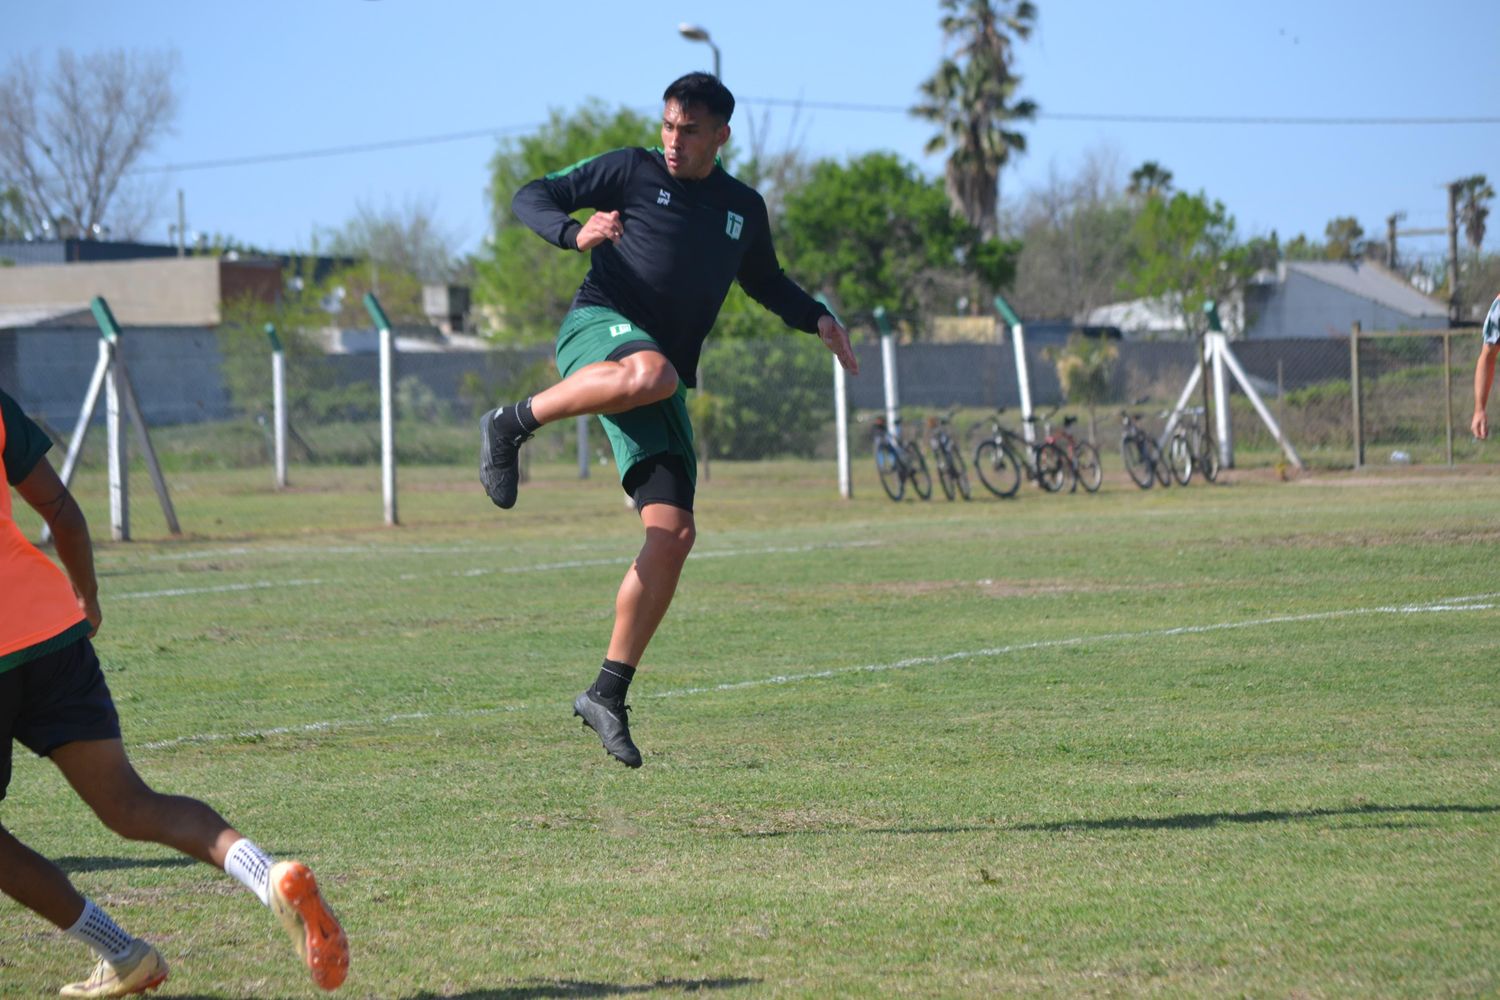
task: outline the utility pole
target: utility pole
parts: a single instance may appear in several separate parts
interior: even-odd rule
[[[1461,182],[1455,181],[1448,184],[1449,201],[1448,228],[1449,249],[1448,253],[1449,283],[1449,327],[1457,327],[1460,321],[1458,237],[1458,202]]]
[[[1387,244],[1386,267],[1392,271],[1396,270],[1397,260],[1396,242],[1397,236],[1397,222],[1405,215],[1401,211],[1387,217]]]

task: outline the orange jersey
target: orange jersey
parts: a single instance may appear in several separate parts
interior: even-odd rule
[[[58,636],[85,619],[71,584],[64,572],[26,538],[12,517],[12,493],[8,487],[0,491],[0,671],[25,659],[14,655]],[[4,458],[7,436],[16,429],[7,427],[5,416],[20,413],[18,408],[8,407],[0,419],[0,472],[5,472],[7,484],[11,481],[11,473],[5,469]]]

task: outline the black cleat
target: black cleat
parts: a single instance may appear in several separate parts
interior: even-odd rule
[[[574,715],[581,717],[585,726],[594,730],[600,738],[604,748],[609,754],[627,766],[638,769],[642,763],[641,754],[631,739],[626,714],[630,708],[622,703],[612,704],[596,700],[589,690],[576,697],[574,704]]]
[[[520,445],[532,437],[530,433],[506,434],[496,427],[496,419],[504,408],[500,407],[486,413],[481,419],[480,481],[489,497],[496,506],[505,509],[513,507],[517,499],[518,473],[518,450]]]

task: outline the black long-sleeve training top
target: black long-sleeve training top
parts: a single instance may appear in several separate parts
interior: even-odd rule
[[[623,235],[618,242],[607,241],[591,250],[591,268],[570,307],[601,306],[613,309],[655,338],[685,384],[694,387],[699,354],[734,279],[749,295],[794,328],[816,334],[818,319],[828,311],[783,273],[774,251],[765,202],[755,190],[731,176],[719,165],[703,180],[678,179],[670,175],[661,150],[625,148],[609,151],[524,185],[514,196],[511,208],[521,221],[553,245],[573,250],[582,224],[569,214],[583,208],[620,212]]]

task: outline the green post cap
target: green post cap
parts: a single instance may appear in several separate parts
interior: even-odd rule
[[[283,348],[278,336],[275,324],[267,322],[263,328],[270,341],[273,351],[280,352]]]
[[[842,321],[838,316],[836,311],[823,293],[819,293],[814,296],[816,301],[823,305],[833,315],[834,319],[842,325]]]
[[[893,331],[889,321],[887,312],[883,306],[876,306],[873,311],[873,315],[875,320],[876,325],[882,336],[890,336]]]
[[[104,298],[96,296],[91,302],[91,310],[100,328],[103,339],[113,342],[117,340],[121,332],[120,327]]]
[[[1213,332],[1224,332],[1218,311],[1216,301],[1209,300],[1204,303],[1203,310],[1206,314],[1208,318],[1208,329]]]
[[[373,292],[367,292],[363,297],[363,302],[378,329],[393,330],[390,322]]]
[[[1019,317],[1003,297],[997,294],[994,298],[994,303],[997,310],[1006,323],[1013,327],[1021,325],[1021,321]]]

